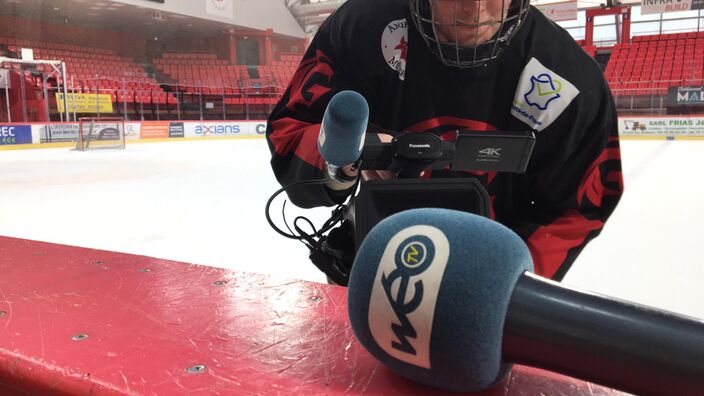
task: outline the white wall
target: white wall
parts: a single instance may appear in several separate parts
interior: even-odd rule
[[[305,38],[303,30],[285,5],[282,0],[219,0],[219,4],[224,4],[228,7],[218,15],[207,10],[217,10],[213,5],[213,0],[165,0],[164,4],[143,0],[110,0],[112,1],[132,5],[209,20],[227,23],[241,27],[260,30],[273,29],[275,33],[300,38]]]

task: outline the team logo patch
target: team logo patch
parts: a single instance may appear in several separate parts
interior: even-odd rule
[[[393,21],[387,25],[382,36],[381,49],[385,60],[388,66],[398,73],[401,81],[405,80],[406,63],[408,51],[408,24],[406,18]]]
[[[579,93],[575,86],[568,81],[544,66],[537,59],[532,58],[522,72],[514,98],[511,113],[516,117],[537,131],[541,131],[549,126],[567,107]]]

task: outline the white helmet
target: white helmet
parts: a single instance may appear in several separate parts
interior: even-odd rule
[[[411,11],[415,25],[432,52],[446,65],[461,68],[469,68],[485,65],[497,57],[507,45],[524,20],[529,8],[529,0],[410,0]],[[466,21],[459,21],[456,16],[452,22],[439,21],[431,4],[437,1],[454,1],[456,9],[463,2],[474,3],[478,10],[486,6],[486,1],[496,1],[511,2],[506,13],[499,20],[470,23]],[[497,30],[492,38],[471,47],[461,45],[457,36],[443,39],[442,43],[438,38],[438,30],[451,25],[452,29],[461,28],[475,28],[478,36],[479,27],[493,24]],[[501,9],[505,9],[503,2]]]

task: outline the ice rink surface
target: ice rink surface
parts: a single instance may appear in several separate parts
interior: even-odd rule
[[[0,235],[137,254],[241,271],[275,274],[293,278],[322,282],[326,279],[307,259],[307,250],[301,243],[283,238],[270,228],[264,217],[264,207],[269,196],[279,187],[269,167],[269,154],[265,139],[248,140],[216,140],[139,144],[131,144],[124,150],[102,150],[79,152],[66,148],[8,151],[0,151]],[[564,280],[565,284],[704,319],[704,141],[623,141],[622,150],[626,193],[601,235],[586,248]],[[287,218],[303,214],[319,225],[329,216],[330,209],[301,210],[287,204]],[[281,202],[279,198],[272,217],[281,225]]]

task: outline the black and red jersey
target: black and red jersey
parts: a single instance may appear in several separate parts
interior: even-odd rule
[[[597,236],[618,202],[623,190],[616,113],[611,93],[596,61],[582,50],[566,31],[549,20],[535,8],[530,8],[525,21],[499,58],[483,67],[460,69],[444,65],[429,50],[413,24],[407,0],[349,0],[328,18],[318,31],[285,93],[268,120],[267,138],[272,155],[271,164],[278,181],[284,186],[298,181],[324,178],[324,164],[316,145],[321,121],[328,102],[338,91],[351,90],[361,93],[370,105],[370,122],[384,129],[401,132],[431,131],[438,134],[463,129],[480,131],[503,130],[536,130],[536,144],[527,171],[522,174],[501,173],[435,172],[430,177],[477,177],[490,193],[493,218],[512,229],[524,239],[532,252],[536,274],[560,279],[588,241]],[[289,191],[291,202],[302,207],[331,206],[343,198],[321,185],[296,188]]]

